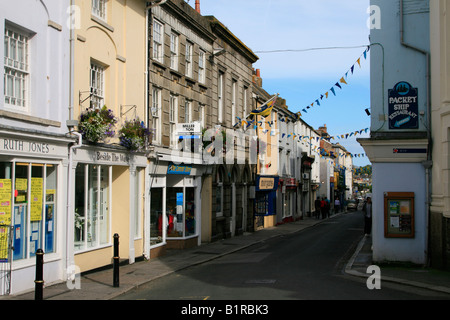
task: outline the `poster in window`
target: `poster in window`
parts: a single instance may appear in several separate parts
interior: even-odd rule
[[[11,180],[9,179],[0,179],[0,224],[10,225],[11,223]]]
[[[43,194],[43,178],[31,178],[31,182],[30,205],[30,221],[40,221],[42,220],[43,198],[42,200]]]
[[[411,238],[414,237],[414,193],[408,192],[389,192],[384,194],[385,208],[385,237]]]

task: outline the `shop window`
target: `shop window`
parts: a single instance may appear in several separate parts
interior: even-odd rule
[[[186,188],[185,191],[185,236],[189,236],[197,234],[196,233],[196,229],[195,208],[195,188]]]
[[[195,235],[196,234],[195,197],[195,187],[175,187],[173,188],[167,188],[166,204],[167,220],[167,237],[183,237]]]
[[[167,199],[166,203],[167,213],[167,237],[183,237],[183,203],[184,199],[183,188],[167,188]]]
[[[19,260],[34,257],[38,249],[42,249],[46,253],[51,253],[56,251],[55,236],[57,173],[56,165],[50,164],[28,163],[20,163],[0,162],[0,224],[8,224],[13,226],[13,260]]]
[[[162,227],[164,222],[162,213],[163,207],[163,188],[152,188],[151,191],[150,216],[150,245],[155,245],[163,242],[163,238]]]
[[[110,191],[112,171],[112,167],[88,164],[79,164],[76,169],[75,188],[75,225],[74,236],[75,250],[79,251],[98,247],[110,243]]]

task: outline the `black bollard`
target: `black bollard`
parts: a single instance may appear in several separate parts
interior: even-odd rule
[[[44,261],[43,259],[44,253],[42,249],[38,249],[36,253],[36,266],[35,287],[35,300],[43,300],[43,287],[44,283],[43,278],[43,267]]]
[[[116,232],[116,234],[114,234],[114,248],[113,267],[113,286],[115,287],[119,287],[119,236]]]

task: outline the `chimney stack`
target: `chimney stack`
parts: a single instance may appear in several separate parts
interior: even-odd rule
[[[196,0],[195,3],[195,9],[200,15],[200,0]]]

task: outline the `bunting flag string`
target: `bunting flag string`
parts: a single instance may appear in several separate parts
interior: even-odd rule
[[[366,155],[364,153],[354,154],[350,153],[342,154],[341,153],[337,155],[333,152],[328,152],[325,148],[321,148],[312,144],[311,141],[315,139],[317,144],[321,140],[331,142],[331,140],[346,139],[359,134],[367,133],[370,128],[365,128],[360,130],[352,131],[347,133],[326,137],[315,137],[304,135],[300,135],[294,132],[286,133],[282,133],[280,139],[288,139],[292,137],[293,139],[297,139],[298,142],[305,142],[309,145],[312,146],[312,150],[316,152],[320,157],[327,156],[338,157],[344,156],[359,157],[363,157]],[[261,128],[261,133],[265,134],[269,133],[271,137],[280,134],[273,129]],[[267,123],[272,122],[269,126],[273,126],[273,121],[264,121]],[[253,124],[254,121],[249,121],[249,125]],[[254,128],[257,129],[258,125],[254,125]],[[263,121],[257,121],[259,122],[263,123]]]
[[[363,56],[366,61],[367,57],[367,53],[370,51],[370,46],[367,46],[367,47],[364,51],[356,61],[349,69],[330,89],[323,94],[319,95],[321,96],[315,100],[309,105],[302,109],[303,113],[307,113],[310,108],[314,107],[314,105],[320,106],[320,100],[321,102],[325,96],[327,100],[330,95],[329,91],[335,96],[337,95],[335,86],[336,87],[340,89],[342,89],[342,85],[340,84],[347,85],[348,85],[347,81],[349,73],[354,74],[355,66],[356,62],[361,69],[361,59]]]

